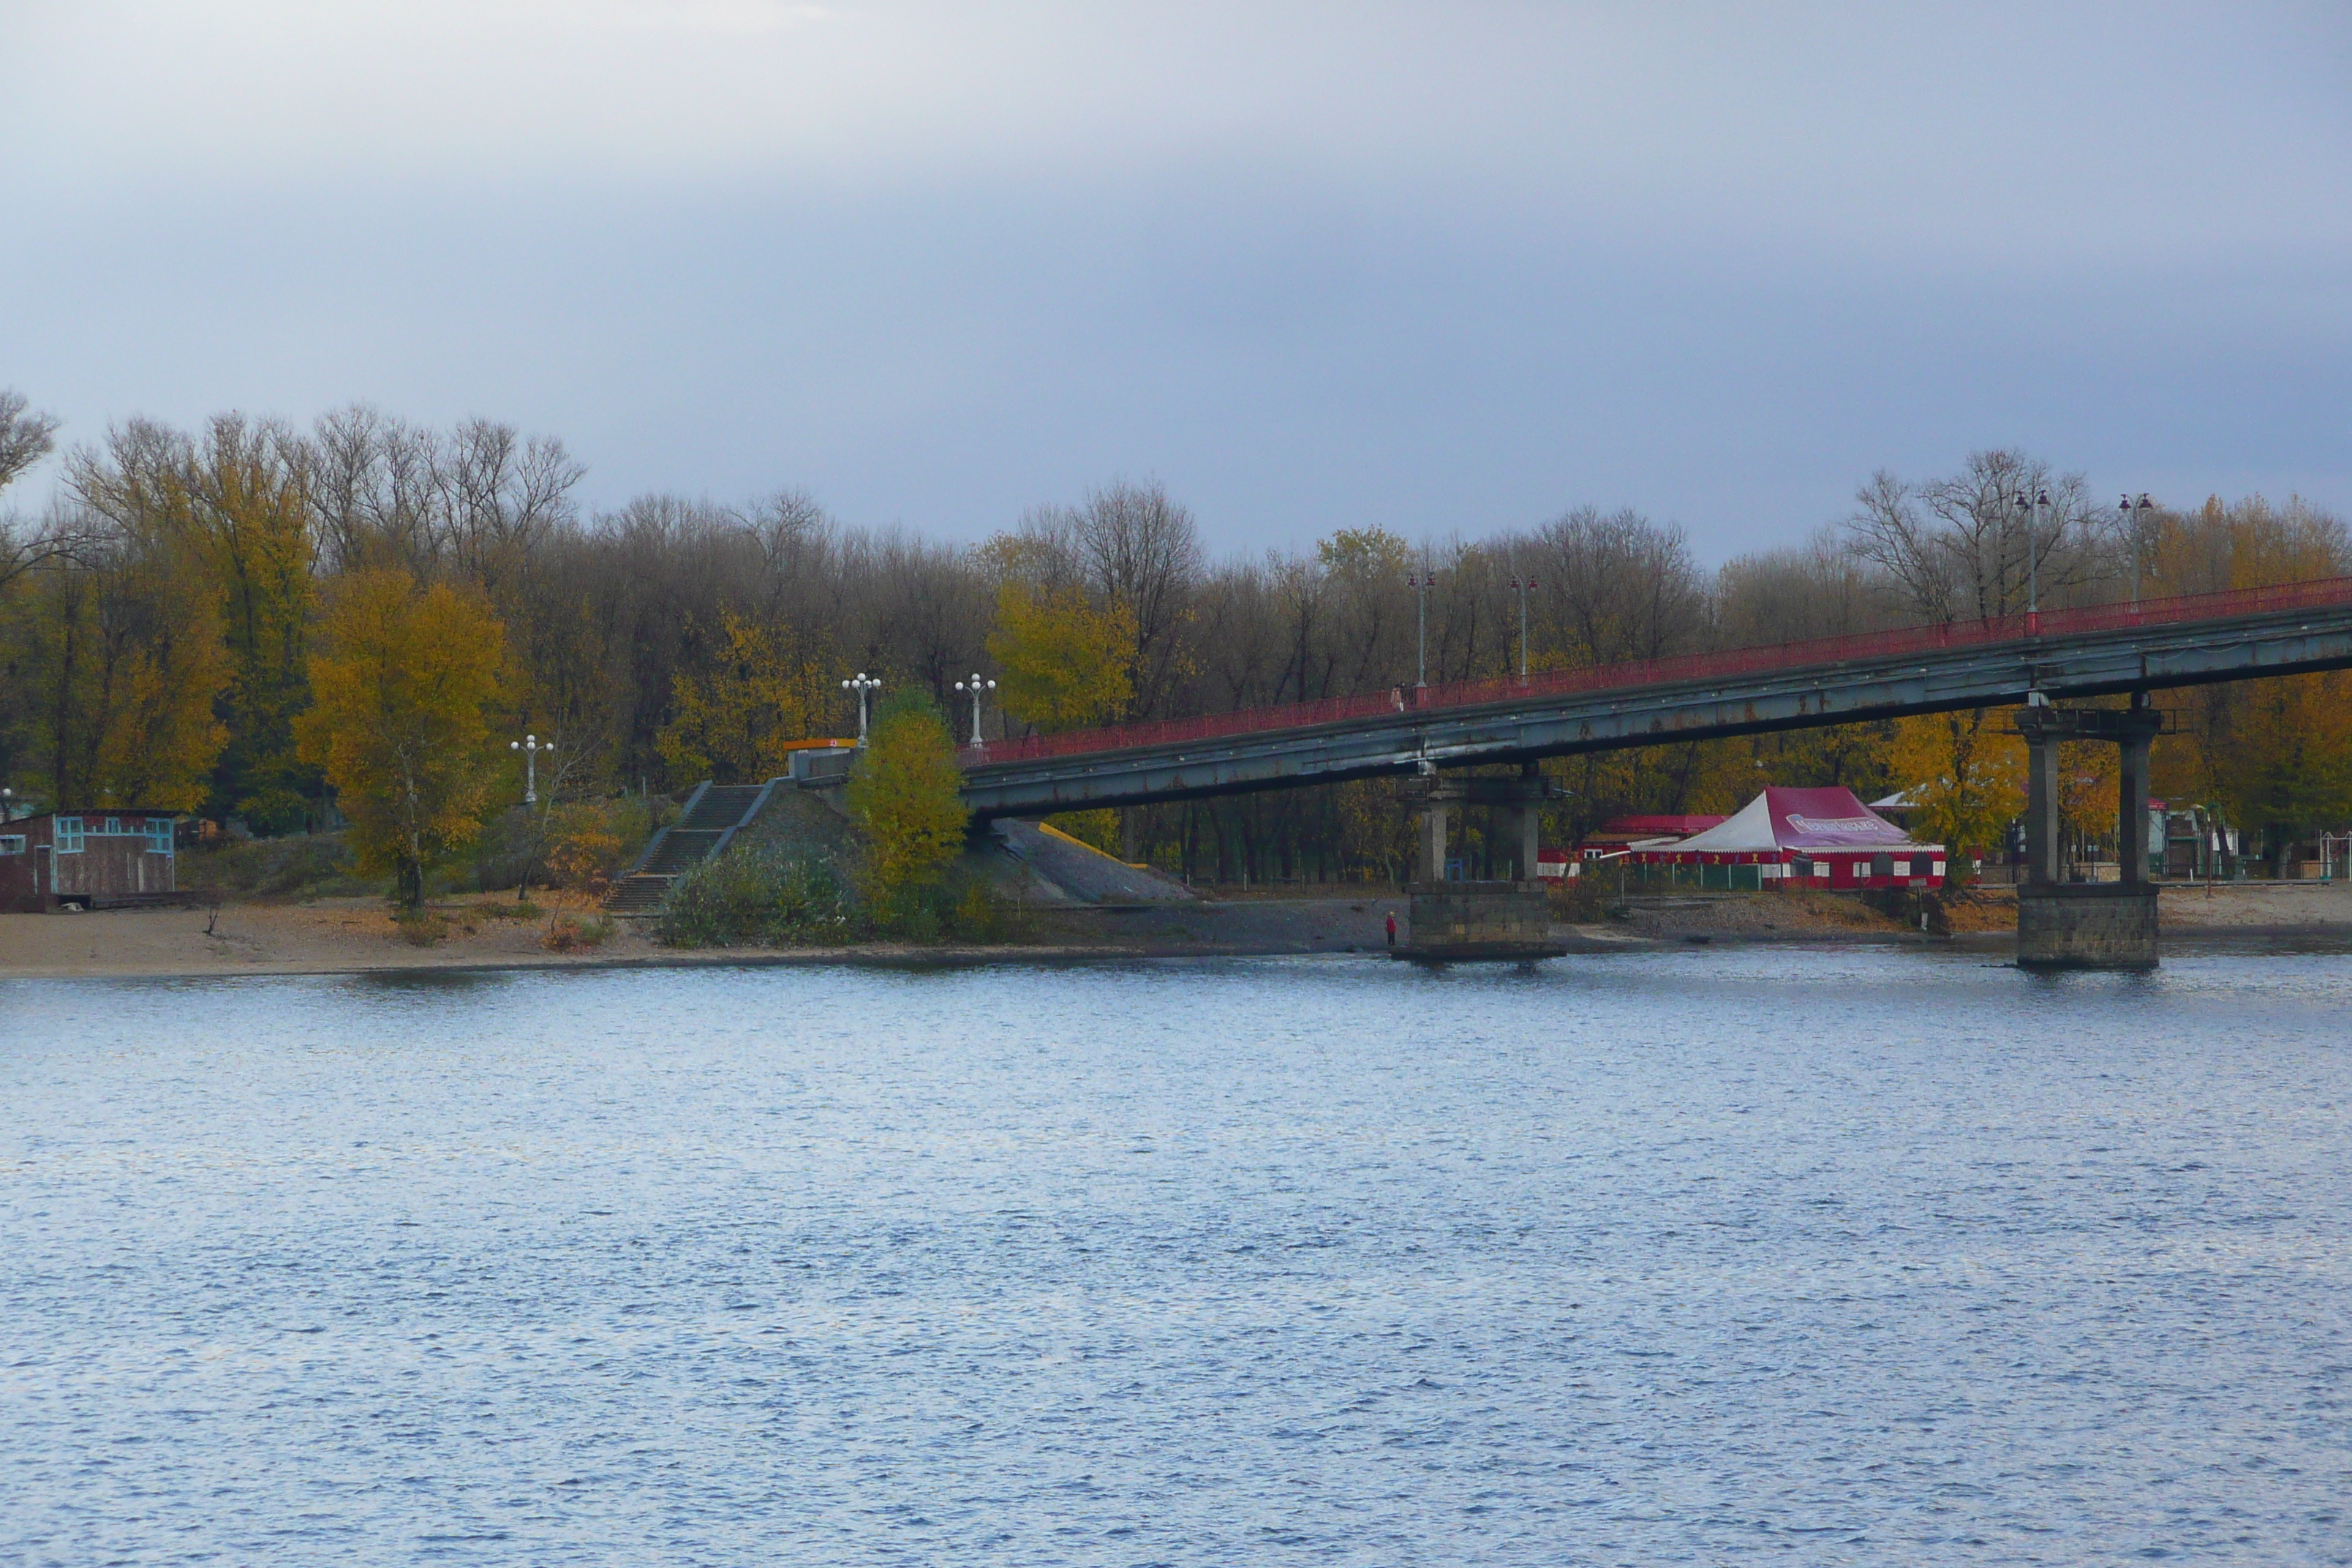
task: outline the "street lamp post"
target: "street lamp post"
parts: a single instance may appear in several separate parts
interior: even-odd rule
[[[868,694],[879,688],[882,683],[878,678],[873,678],[861,671],[853,678],[841,681],[842,689],[856,691],[857,699],[859,731],[857,743],[862,748],[868,742]]]
[[[551,754],[556,749],[554,742],[540,742],[533,734],[527,734],[522,742],[510,742],[510,751],[521,753],[526,760],[527,780],[525,805],[537,804],[536,784],[536,756],[542,752]]]
[[[1407,586],[1416,591],[1418,601],[1419,646],[1416,689],[1426,688],[1426,592],[1434,583],[1433,572],[1425,572],[1408,575]]]
[[[2142,493],[2135,503],[2127,493],[2119,500],[2119,510],[2130,531],[2132,564],[2131,604],[2137,609],[2141,596],[2142,561],[2145,512],[2155,505],[2147,493]]]
[[[527,764],[525,806],[536,805],[538,799],[536,790],[536,759],[541,752],[552,756],[556,747],[554,742],[540,742],[534,734],[527,734],[522,742],[509,742],[510,750],[522,754]],[[518,883],[518,903],[527,902],[530,877],[541,845],[535,836],[529,840],[530,846]],[[413,784],[410,793],[412,806],[415,799]],[[557,786],[562,785],[559,773]]]
[[[971,743],[974,748],[984,744],[982,731],[983,692],[993,690],[998,683],[992,679],[983,681],[979,672],[973,672],[968,681],[959,680],[954,689],[960,692],[969,692],[972,705],[972,732]]]
[[[1537,580],[1530,577],[1523,581],[1516,576],[1509,580],[1509,586],[1518,595],[1519,624],[1519,677],[1524,683],[1528,673],[1528,593],[1538,585]]]
[[[2042,512],[2052,504],[2045,489],[2039,489],[2032,498],[2021,489],[2014,497],[2016,509],[2028,517],[2029,596],[2028,635],[2038,635],[2038,598],[2039,520]]]

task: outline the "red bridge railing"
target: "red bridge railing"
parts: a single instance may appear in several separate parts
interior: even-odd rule
[[[962,752],[968,765],[984,765],[1178,743],[1527,698],[1645,687],[1816,666],[1822,667],[1975,646],[2352,605],[2352,576],[2275,586],[2082,607],[1726,650],[1385,691],[1213,714],[999,741]]]

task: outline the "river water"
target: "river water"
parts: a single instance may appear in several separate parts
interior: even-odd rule
[[[1973,958],[1874,951],[1711,950],[1431,974],[1367,958],[933,971],[803,968],[0,985],[0,1563],[1390,1563],[2352,1562],[2352,958],[2189,956],[2151,976],[2037,979]]]

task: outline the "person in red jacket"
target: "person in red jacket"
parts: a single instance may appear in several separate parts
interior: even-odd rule
[[[1392,949],[1396,943],[1397,925],[1395,913],[1391,910],[1386,914],[1385,927],[1388,945]]]

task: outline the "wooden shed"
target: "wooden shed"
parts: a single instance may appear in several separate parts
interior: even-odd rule
[[[161,811],[117,808],[100,811],[63,811],[37,814],[0,824],[0,911],[41,912],[69,905],[87,910],[153,901],[177,891],[173,814]]]

